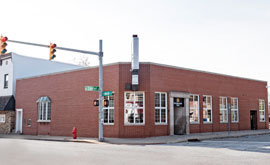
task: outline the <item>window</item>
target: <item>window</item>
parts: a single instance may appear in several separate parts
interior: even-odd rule
[[[8,88],[8,74],[5,74],[4,77],[4,88]]]
[[[231,100],[231,121],[234,122],[238,122],[238,98],[234,97],[232,97]]]
[[[228,114],[227,101],[227,97],[221,97],[219,98],[220,108],[220,122],[223,123],[227,123],[228,121]]]
[[[189,99],[189,106],[190,118],[190,122],[193,123],[199,123],[199,95],[191,95]]]
[[[144,124],[144,92],[125,92],[125,124]]]
[[[44,97],[40,97],[37,101],[38,107],[38,121],[41,122],[50,122],[51,118],[51,99],[50,101],[49,97],[45,96]]]
[[[166,124],[167,122],[167,94],[165,93],[160,92],[156,92],[155,95],[155,123],[158,124]]]
[[[104,107],[103,109],[104,113],[104,124],[113,124],[114,122],[114,96],[106,96],[103,98],[109,100],[109,105],[108,107]]]
[[[5,123],[5,114],[0,114],[0,123]]]
[[[203,122],[206,123],[212,123],[212,96],[203,96]]]
[[[265,101],[263,100],[259,100],[259,110],[260,118],[260,122],[265,122]]]

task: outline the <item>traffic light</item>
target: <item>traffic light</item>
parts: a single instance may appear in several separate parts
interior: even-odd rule
[[[50,46],[50,53],[49,60],[51,60],[55,58],[57,56],[54,54],[56,51],[56,44],[53,44],[51,42],[49,48]]]
[[[106,107],[110,106],[109,105],[109,100],[105,100],[104,98],[103,102],[103,106]]]
[[[95,106],[99,106],[99,100],[94,100],[93,105]]]
[[[5,49],[7,45],[6,41],[9,39],[6,37],[1,36],[0,40],[1,52],[0,51],[1,55],[2,55],[6,53],[8,51]]]

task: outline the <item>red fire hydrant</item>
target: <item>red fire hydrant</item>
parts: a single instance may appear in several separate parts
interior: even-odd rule
[[[72,131],[73,137],[73,139],[77,139],[77,128],[75,126]]]

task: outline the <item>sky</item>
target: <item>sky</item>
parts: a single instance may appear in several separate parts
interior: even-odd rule
[[[116,62],[131,62],[131,54],[132,34],[138,34],[140,42],[139,58],[141,62],[153,62],[206,71],[262,80],[270,82],[270,0],[264,0],[151,0],[48,0],[44,1],[38,0],[0,0],[1,8],[1,20],[0,33],[12,40],[24,41],[42,44],[56,43],[57,46],[98,52],[99,39],[103,39],[104,64]],[[7,50],[23,55],[45,59],[49,59],[49,49],[12,43],[8,43]],[[86,55],[58,50],[56,54],[55,61],[67,62],[76,64],[80,58],[87,56],[91,66],[99,64],[97,56]]]

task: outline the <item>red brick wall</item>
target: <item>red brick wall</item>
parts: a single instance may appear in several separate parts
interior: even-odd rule
[[[160,66],[152,64],[140,64],[139,77],[139,91],[145,91],[145,125],[128,126],[124,125],[124,101],[125,83],[131,83],[131,79],[130,64],[116,64],[104,67],[104,91],[115,91],[114,125],[104,125],[104,137],[141,137],[169,135],[169,91],[183,91],[200,95],[200,124],[190,124],[191,132],[200,132],[227,131],[227,124],[219,124],[219,96],[227,96],[230,103],[230,97],[238,97],[239,101],[239,115],[240,122],[236,124],[231,124],[231,130],[246,130],[250,129],[250,110],[257,110],[258,129],[268,128],[268,121],[263,123],[259,122],[258,99],[264,99],[267,104],[267,97],[266,82],[255,81],[206,73]],[[24,121],[31,119],[32,123],[32,127],[27,127],[26,122],[23,123],[23,134],[42,134],[71,136],[72,127],[77,127],[79,136],[98,137],[98,107],[94,107],[92,103],[94,99],[98,98],[98,92],[84,92],[84,86],[98,86],[98,68],[84,70],[20,80],[17,81],[16,96],[16,108],[24,108],[23,115]],[[168,102],[168,120],[167,125],[155,125],[154,100],[154,92],[167,92]],[[37,107],[36,100],[42,96],[49,96],[52,101],[51,114],[52,118],[50,123],[37,123]],[[203,124],[202,115],[202,95],[211,95],[213,106],[213,124]]]
[[[84,86],[98,86],[98,68],[90,69],[65,73],[20,80],[17,81],[16,100],[16,108],[23,108],[23,134],[43,134],[67,136],[71,136],[71,134],[73,127],[77,127],[78,132],[78,136],[98,137],[98,107],[93,107],[93,100],[98,98],[98,92],[87,92],[84,90]],[[119,95],[118,90],[119,66],[116,65],[104,67],[104,91],[109,90],[115,91],[115,99],[118,100]],[[51,123],[37,123],[37,107],[36,100],[42,96],[48,96],[52,100],[51,109]],[[112,126],[104,126],[104,135],[108,137],[111,136],[118,136],[119,132],[118,123],[116,123]],[[31,119],[32,123],[31,127],[27,127],[26,119]],[[115,102],[115,109],[118,109],[118,104]],[[118,120],[118,116],[115,116],[115,120]]]
[[[264,129],[269,127],[268,121],[264,122],[259,122],[259,110],[258,112],[259,104],[259,99],[264,99],[267,104],[267,97],[266,82],[255,81],[225,76],[220,75],[181,69],[177,69],[172,67],[164,67],[156,65],[150,65],[151,78],[150,79],[151,89],[151,93],[158,92],[183,91],[191,93],[200,95],[200,124],[190,124],[190,129],[191,133],[198,132],[226,131],[227,131],[227,124],[220,124],[219,119],[219,96],[226,96],[228,99],[228,103],[230,103],[230,97],[238,97],[239,107],[239,123],[231,124],[231,130],[250,130],[250,110],[257,110],[258,129]],[[205,95],[212,95],[212,104],[213,124],[203,124],[203,107],[202,96]],[[151,111],[154,112],[154,99],[152,99],[151,106]],[[169,130],[169,124],[167,130],[164,130],[163,134],[168,134]],[[154,98],[154,95],[151,96]],[[157,128],[158,126],[154,126]],[[169,110],[169,103],[168,108]],[[266,111],[267,113],[267,106]]]

